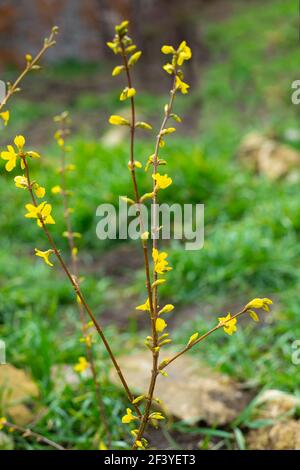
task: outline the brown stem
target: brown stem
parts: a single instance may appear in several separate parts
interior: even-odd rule
[[[153,291],[153,315],[151,315],[151,322],[153,343],[152,358],[152,367],[151,376],[147,398],[147,402],[141,423],[132,448],[133,450],[137,449],[137,441],[140,441],[146,429],[149,420],[157,378],[159,374],[158,364],[159,360],[159,351],[155,351],[158,346],[158,337],[156,329],[156,321],[158,317],[158,286],[154,284]],[[177,69],[174,70],[174,78],[172,88],[170,94],[170,99],[156,140],[154,156],[153,157],[153,174],[157,174],[158,164],[159,145],[161,137],[161,134],[171,114],[176,91],[176,77]],[[158,243],[158,233],[157,194],[155,179],[153,182],[153,196],[152,200],[153,214],[153,225],[152,229],[153,241],[153,249],[157,249]],[[153,275],[154,283],[157,281],[158,277],[154,265]]]
[[[139,218],[141,233],[143,233],[143,224],[141,207],[139,194],[135,170],[134,161],[135,126],[136,123],[135,118],[136,114],[135,109],[135,101],[134,96],[130,98],[131,108],[130,139],[130,170],[133,187],[134,191],[134,195],[135,201],[139,208]],[[150,310],[151,315],[153,315],[153,305],[150,272],[148,249],[147,241],[142,239],[142,244],[144,261],[146,281],[146,286],[149,300]],[[130,71],[124,45],[122,39],[121,42],[122,56],[127,78],[128,87],[132,89],[132,83]]]
[[[7,103],[9,99],[16,91],[19,85],[28,72],[32,70],[34,66],[38,64],[39,61],[46,51],[50,48],[56,43],[54,38],[57,33],[56,27],[52,28],[50,36],[45,41],[43,46],[31,62],[27,64],[25,68],[13,84],[9,88],[5,97],[0,103],[0,112]]]
[[[168,362],[161,367],[159,367],[159,370],[163,370],[164,368],[168,366],[179,357],[189,350],[197,344],[205,339],[211,334],[220,328],[224,327],[225,324],[247,312],[248,310],[246,307],[245,308],[236,314],[226,321],[222,323],[219,323],[214,327],[204,334],[200,336],[197,340],[192,343],[184,348],[179,352],[169,359]]]
[[[40,217],[42,227],[51,247],[53,250],[63,270],[70,282],[78,298],[84,307],[95,327],[104,345],[115,368],[121,382],[126,392],[128,398],[131,403],[134,399],[130,390],[125,378],[115,357],[107,340],[102,328],[94,316],[86,300],[82,293],[80,288],[72,275],[69,270],[58,250],[54,241],[48,229],[44,223],[43,219],[44,218]],[[28,189],[34,206],[37,207],[38,205],[35,198],[32,188],[30,177],[29,168],[25,157],[22,157],[25,169],[27,181],[28,181]],[[134,405],[136,411],[139,417],[141,413],[138,406]]]
[[[12,430],[17,431],[23,434],[23,437],[30,437],[34,438],[37,442],[42,442],[56,449],[57,450],[66,450],[65,448],[51,440],[40,434],[35,432],[28,428],[25,428],[21,426],[6,421],[2,424]]]
[[[88,335],[84,315],[84,310],[82,304],[77,302],[78,309],[80,318],[83,337],[85,341],[85,349],[93,379],[94,387],[97,401],[100,420],[103,422],[108,441],[107,443],[109,449],[111,446],[111,435],[106,414],[105,407],[102,396],[100,384],[97,377],[97,373],[92,348],[87,342]],[[78,287],[80,287],[80,279],[78,267],[77,256],[74,252],[75,244],[72,221],[70,215],[68,199],[66,176],[66,152],[64,144],[61,149],[61,184],[63,204],[64,214],[64,219],[66,224],[68,235],[68,241],[71,257],[72,268]],[[62,120],[62,128],[61,130],[63,139],[69,133],[65,126],[65,120]]]

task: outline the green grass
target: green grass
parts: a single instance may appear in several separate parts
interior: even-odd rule
[[[196,311],[193,320],[183,321],[180,330],[171,335],[179,348],[195,330],[204,331],[229,309],[235,310],[254,297],[272,297],[275,305],[271,314],[263,314],[261,324],[257,325],[250,319],[241,322],[238,333],[231,338],[220,331],[195,350],[194,356],[205,360],[213,367],[239,380],[249,382],[258,393],[264,386],[299,393],[300,381],[296,366],[291,363],[292,341],[299,339],[300,219],[298,182],[281,181],[271,182],[246,170],[234,157],[240,138],[251,129],[264,130],[283,138],[287,129],[298,127],[299,108],[290,104],[290,84],[298,75],[297,13],[292,5],[278,0],[261,5],[241,6],[225,21],[207,24],[204,29],[204,38],[211,60],[201,76],[201,87],[194,89],[188,99],[178,101],[177,111],[187,119],[191,110],[201,106],[200,122],[195,121],[194,138],[185,136],[191,130],[181,127],[181,137],[170,137],[161,155],[168,160],[167,170],[175,182],[163,194],[164,202],[205,203],[205,245],[201,251],[185,252],[183,244],[173,242],[167,246],[174,269],[170,274],[170,282],[161,288],[164,299],[176,303],[178,314],[188,312],[189,306]],[[72,291],[59,270],[50,270],[32,255],[35,247],[46,250],[47,245],[42,233],[32,221],[23,219],[27,194],[12,185],[12,174],[1,173],[0,199],[1,203],[0,222],[0,336],[7,341],[8,362],[30,371],[41,389],[41,402],[48,410],[35,429],[68,447],[81,449],[96,448],[103,433],[92,400],[91,384],[81,383],[74,391],[67,386],[58,397],[50,376],[52,364],[74,364],[83,351],[80,341],[80,329]],[[83,122],[92,114],[99,117],[99,135],[80,131],[72,139],[72,156],[78,169],[69,175],[70,186],[76,190],[71,204],[75,207],[74,226],[84,235],[79,244],[86,269],[83,288],[99,318],[118,301],[121,292],[128,289],[138,302],[145,299],[143,272],[137,271],[130,286],[112,277],[103,276],[102,255],[117,246],[114,241],[100,242],[95,235],[97,206],[103,202],[117,204],[119,195],[132,196],[128,169],[128,142],[112,147],[104,146],[102,138],[107,117],[120,108],[117,91],[109,88],[100,94],[87,91],[78,95],[69,105],[76,121],[81,117]],[[32,163],[34,178],[47,187],[48,201],[52,203],[57,224],[51,229],[63,252],[67,242],[60,236],[64,229],[59,197],[51,195],[50,188],[57,183],[58,152],[54,144],[39,145],[43,159]],[[25,132],[42,121],[54,132],[51,117],[59,111],[56,100],[30,103],[22,94],[12,105],[13,119],[7,135],[7,143],[16,132]],[[130,437],[119,423],[126,404],[122,392],[110,384],[106,374],[108,361],[103,347],[97,346],[97,360],[103,381],[103,388],[115,449],[129,446]],[[207,449],[211,439],[221,439],[225,448],[244,448],[243,431],[252,424],[247,414],[227,429],[188,428],[184,423],[176,423],[171,429],[203,436],[202,447]],[[126,353],[141,345],[146,332],[138,335],[135,320],[131,320],[126,331],[109,325],[107,333],[117,354]],[[166,97],[138,94],[138,105],[143,117],[157,121],[157,109],[162,107]],[[139,159],[144,163],[153,152],[152,140],[140,131],[136,151]],[[48,79],[78,76],[78,64],[68,64],[49,72]],[[85,66],[80,79],[99,73],[109,77],[108,66],[102,69]],[[39,444],[33,444],[21,437],[15,437],[15,448],[38,448]],[[149,189],[149,177],[141,169],[138,174],[142,192]],[[92,273],[88,268],[96,259],[100,262]]]

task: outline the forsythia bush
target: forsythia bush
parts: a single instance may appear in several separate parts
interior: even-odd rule
[[[172,183],[172,178],[160,171],[160,167],[167,165],[167,160],[160,157],[160,150],[166,147],[167,138],[176,131],[175,125],[181,122],[181,118],[172,111],[177,93],[188,94],[189,86],[184,80],[183,66],[192,58],[192,51],[184,40],[177,48],[165,44],[160,51],[170,59],[163,67],[164,71],[171,76],[171,86],[168,102],[165,106],[161,125],[155,138],[153,154],[143,162],[135,159],[135,144],[136,134],[139,129],[151,131],[152,127],[149,123],[137,120],[135,102],[137,91],[133,84],[132,69],[141,58],[141,53],[128,35],[128,20],[115,27],[115,37],[107,45],[120,60],[120,64],[116,65],[112,72],[113,77],[123,74],[125,81],[124,88],[120,93],[120,101],[130,101],[131,115],[130,119],[117,115],[112,115],[109,119],[110,124],[128,127],[130,138],[129,161],[127,165],[131,177],[133,198],[122,197],[129,204],[136,205],[139,209],[141,253],[143,257],[145,270],[145,302],[135,308],[149,315],[150,334],[144,341],[152,356],[152,369],[148,388],[143,395],[135,397],[131,391],[103,330],[93,313],[81,289],[81,282],[78,264],[78,248],[75,241],[81,235],[73,230],[72,211],[69,205],[70,190],[67,184],[67,172],[76,168],[67,158],[72,150],[67,141],[70,131],[70,119],[66,111],[54,119],[58,126],[55,138],[61,153],[59,175],[61,180],[51,190],[53,194],[60,196],[63,205],[66,230],[64,234],[68,241],[70,251],[69,255],[70,263],[66,262],[64,256],[52,236],[50,226],[56,223],[52,205],[46,201],[46,189],[31,176],[31,166],[40,159],[40,154],[27,148],[25,138],[21,135],[16,136],[13,143],[1,152],[1,157],[5,162],[5,171],[22,170],[13,178],[16,188],[25,190],[28,196],[24,216],[37,224],[45,236],[43,246],[40,239],[34,254],[52,268],[55,259],[66,275],[74,292],[82,327],[82,337],[81,342],[85,344],[86,355],[80,357],[74,368],[79,374],[90,367],[94,383],[95,401],[99,410],[99,418],[104,425],[107,435],[99,448],[104,449],[111,446],[109,423],[102,399],[96,364],[94,358],[92,333],[94,326],[103,343],[116,370],[129,402],[126,412],[122,418],[122,423],[132,425],[131,433],[133,437],[132,449],[145,449],[149,445],[144,436],[148,424],[157,427],[158,422],[165,419],[163,412],[153,410],[153,405],[162,403],[155,395],[156,382],[159,375],[166,376],[169,365],[182,355],[193,348],[215,331],[222,328],[226,334],[231,335],[237,330],[238,317],[247,313],[256,321],[260,320],[254,310],[261,309],[268,311],[272,301],[267,298],[257,298],[248,303],[237,313],[219,317],[215,327],[204,333],[194,332],[187,341],[186,346],[170,357],[161,361],[160,356],[161,350],[171,342],[167,327],[166,317],[174,310],[174,304],[159,305],[159,287],[168,280],[172,269],[168,261],[168,253],[159,249],[159,225],[157,207],[161,191],[165,191]],[[45,39],[44,46],[34,59],[30,54],[26,55],[26,67],[14,84],[9,84],[6,96],[0,105],[0,115],[5,125],[8,124],[10,116],[7,104],[12,95],[18,91],[20,82],[28,72],[39,68],[39,59],[54,44],[58,28],[54,27],[49,38]],[[143,230],[143,223],[140,205],[146,201],[151,202],[153,209],[153,224],[151,233]],[[149,193],[139,194],[138,173],[144,168],[149,174]],[[3,417],[0,420],[0,428],[5,426],[18,430],[24,431]],[[28,436],[36,437],[57,448],[61,447],[29,430]]]

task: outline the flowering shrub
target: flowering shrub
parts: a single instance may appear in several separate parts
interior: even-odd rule
[[[114,114],[108,119],[111,125],[128,127],[130,138],[129,161],[127,165],[131,177],[133,198],[122,197],[127,203],[137,206],[139,214],[141,252],[144,262],[146,293],[144,303],[135,307],[149,316],[150,333],[144,341],[152,357],[152,367],[148,390],[142,395],[135,397],[130,389],[103,329],[95,317],[81,289],[81,281],[78,265],[78,248],[75,240],[82,235],[73,230],[72,211],[69,205],[70,191],[67,180],[67,172],[75,167],[66,159],[72,150],[66,142],[70,132],[70,119],[66,111],[54,119],[58,126],[55,138],[61,152],[61,159],[59,171],[60,181],[51,190],[54,195],[61,196],[64,212],[65,230],[64,235],[68,241],[70,263],[67,263],[48,226],[55,224],[52,205],[45,200],[47,190],[31,177],[31,165],[42,157],[37,152],[27,149],[25,138],[21,135],[16,136],[13,143],[7,146],[7,150],[2,150],[1,157],[5,162],[5,168],[9,173],[20,167],[22,174],[15,176],[14,180],[16,188],[27,191],[29,199],[25,206],[26,212],[24,216],[35,221],[45,236],[46,244],[43,248],[35,248],[35,254],[52,269],[55,261],[62,268],[74,291],[74,296],[82,326],[82,336],[81,341],[85,346],[86,357],[81,355],[73,369],[80,374],[87,369],[91,370],[94,385],[95,397],[99,410],[99,418],[105,426],[106,438],[101,444],[102,449],[111,446],[109,423],[102,398],[97,369],[93,353],[94,341],[92,333],[94,327],[104,345],[123,387],[129,402],[126,412],[122,418],[122,423],[135,426],[130,430],[133,437],[132,449],[145,449],[149,445],[144,436],[148,424],[157,427],[159,421],[166,419],[161,411],[153,411],[153,405],[162,403],[155,395],[156,383],[159,375],[167,376],[168,366],[179,357],[196,346],[216,330],[222,328],[226,334],[231,335],[237,331],[238,318],[244,314],[249,314],[254,321],[259,321],[258,315],[253,309],[261,309],[268,311],[272,300],[265,298],[257,298],[248,303],[237,313],[219,317],[215,327],[205,333],[195,332],[187,340],[186,346],[175,354],[162,361],[160,357],[161,350],[173,341],[167,331],[168,326],[166,318],[174,309],[174,305],[170,303],[161,306],[159,299],[159,288],[172,275],[167,252],[160,250],[159,243],[160,227],[157,207],[161,191],[165,191],[172,183],[172,178],[166,173],[160,172],[160,166],[167,166],[167,160],[160,157],[160,150],[166,148],[168,136],[176,132],[175,123],[181,123],[181,118],[172,111],[177,93],[187,94],[190,87],[185,81],[183,67],[192,57],[191,49],[184,40],[177,48],[167,45],[162,46],[162,53],[171,58],[163,67],[164,71],[171,76],[171,86],[168,102],[165,106],[161,125],[155,138],[153,154],[142,162],[135,159],[135,140],[138,129],[151,131],[152,127],[149,123],[137,120],[135,102],[137,92],[132,79],[132,69],[141,58],[142,54],[128,35],[128,22],[124,21],[115,28],[115,37],[106,45],[122,60],[112,71],[113,77],[123,74],[125,78],[124,88],[120,93],[120,101],[129,101],[131,110],[130,119]],[[46,50],[54,45],[57,29],[53,28],[52,33],[36,57],[26,56],[26,68],[13,85],[9,86],[7,94],[0,106],[1,118],[6,126],[10,120],[9,110],[5,108],[10,97],[18,90],[18,86],[23,77],[30,71],[39,68],[38,62]],[[153,209],[153,225],[150,232],[143,230],[143,221],[140,206],[143,201],[151,202]],[[140,195],[137,172],[145,170],[150,173],[149,182],[149,192]],[[3,416],[0,420],[0,426],[14,427]]]

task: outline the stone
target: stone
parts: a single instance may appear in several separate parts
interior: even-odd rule
[[[292,414],[293,414],[300,405],[300,399],[293,395],[279,390],[271,389],[269,390],[265,390],[259,397],[257,401],[256,406],[253,411],[254,419],[276,419],[281,418],[288,413],[290,418]]]
[[[252,132],[244,137],[240,145],[238,152],[238,157],[245,166],[266,176],[271,180],[276,180],[282,177],[289,175],[300,167],[300,153],[287,145],[283,144],[256,132]]]
[[[192,356],[183,355],[167,367],[168,377],[158,376],[155,396],[163,401],[162,409],[168,414],[185,421],[192,425],[200,421],[204,421],[210,425],[225,425],[235,419],[249,401],[247,395],[241,389],[240,385],[228,377],[211,369]],[[130,387],[136,395],[144,394],[148,388],[152,361],[150,352],[142,351],[131,355],[118,358],[121,368]],[[114,370],[111,370],[111,379],[115,384],[119,384],[119,380]],[[162,361],[165,356],[161,355]],[[171,355],[169,351],[168,358]]]
[[[27,424],[33,420],[35,416],[34,412],[27,405],[39,396],[39,390],[37,385],[31,378],[28,373],[9,364],[0,365],[0,393],[2,401],[3,414],[7,415],[14,423],[22,426]]]
[[[275,425],[253,430],[249,433],[246,440],[247,442],[247,448],[250,450],[300,450],[300,421],[294,420],[288,420],[286,421],[277,423]]]

